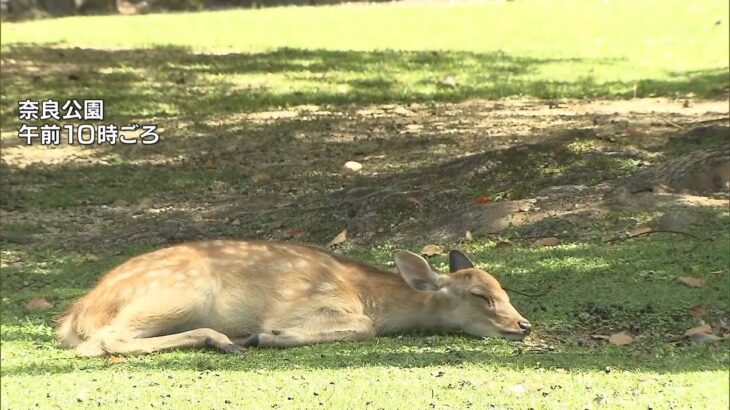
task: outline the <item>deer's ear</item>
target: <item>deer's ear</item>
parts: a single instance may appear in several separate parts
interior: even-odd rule
[[[475,267],[472,261],[465,255],[461,252],[457,250],[452,250],[449,254],[449,268],[450,272],[455,272],[459,270],[473,268]]]
[[[394,251],[394,260],[395,264],[398,269],[401,276],[410,287],[416,290],[423,291],[434,291],[440,289],[441,276],[438,272],[434,270],[424,258],[411,252],[402,250]]]

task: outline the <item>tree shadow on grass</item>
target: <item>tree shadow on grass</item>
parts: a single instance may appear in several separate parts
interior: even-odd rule
[[[599,82],[588,76],[569,81],[546,78],[539,71],[548,65],[581,66],[612,65],[621,61],[612,59],[555,59],[514,56],[499,52],[490,53],[419,51],[352,51],[308,50],[287,48],[258,53],[201,54],[182,47],[163,46],[147,49],[115,50],[20,45],[10,46],[3,53],[3,98],[1,119],[5,126],[17,124],[17,101],[27,99],[103,98],[110,118],[135,118],[180,116],[189,120],[298,105],[337,105],[461,101],[471,98],[498,98],[512,96],[528,96],[540,98],[580,97],[600,97],[613,98],[633,95],[636,86],[636,96],[670,96],[692,92],[699,97],[719,97],[729,83],[725,68],[692,72],[672,73],[672,79],[643,79],[638,82]]]

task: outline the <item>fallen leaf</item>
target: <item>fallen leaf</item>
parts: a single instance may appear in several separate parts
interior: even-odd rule
[[[467,230],[465,233],[465,239],[468,241],[473,241],[474,239],[473,235],[471,231]]]
[[[695,327],[690,329],[685,332],[685,336],[692,336],[699,333],[703,333],[710,334],[712,333],[712,329],[710,325],[708,324],[703,324],[703,325]]]
[[[628,232],[628,236],[630,237],[634,237],[648,234],[648,233],[652,232],[652,228],[650,227],[638,227]]]
[[[692,342],[696,343],[700,343],[715,342],[721,340],[723,340],[723,338],[713,334],[703,333],[695,333],[697,334],[690,335],[689,338]]]
[[[649,135],[645,133],[636,129],[637,128],[635,128],[630,127],[626,129],[626,133],[628,136],[637,138],[638,137],[645,137]]]
[[[608,339],[609,343],[618,346],[631,345],[634,341],[634,337],[629,333],[625,331],[620,332],[612,334]]]
[[[510,242],[504,241],[500,241],[495,244],[495,248],[507,248],[512,246]]]
[[[46,310],[53,307],[53,304],[44,297],[36,297],[26,302],[25,306],[27,310],[34,311]]]
[[[707,313],[707,309],[704,305],[700,304],[696,304],[692,306],[691,305],[690,309],[690,313],[693,317],[698,318],[705,316]]]
[[[559,244],[559,242],[558,238],[554,237],[548,237],[546,238],[541,238],[536,240],[533,244],[533,245],[538,246],[555,246]]]
[[[490,198],[486,196],[480,196],[475,199],[475,203],[481,205],[493,203],[494,201]]]
[[[445,251],[443,247],[438,245],[428,245],[424,246],[420,253],[425,256],[429,256],[440,255],[445,254]]]
[[[346,241],[347,239],[347,228],[339,233],[329,242],[328,241],[327,247],[331,247],[342,243]]]
[[[421,204],[421,203],[417,198],[413,197],[409,197],[405,199],[410,203],[415,206],[420,206]]]
[[[208,170],[212,170],[217,168],[212,160],[213,159],[208,159],[204,164],[204,168]]]
[[[678,281],[686,285],[687,286],[695,288],[702,288],[706,286],[706,279],[696,277],[688,276],[684,276],[676,278]]]
[[[107,363],[114,364],[122,363],[126,361],[123,356],[111,356],[107,359]]]
[[[293,237],[298,237],[304,234],[304,232],[302,229],[296,228],[292,228],[289,233]]]

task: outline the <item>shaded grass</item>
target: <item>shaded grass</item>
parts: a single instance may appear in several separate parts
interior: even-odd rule
[[[4,209],[43,209],[70,208],[82,205],[111,205],[119,201],[134,203],[150,197],[171,202],[208,197],[212,191],[234,192],[243,197],[258,194],[262,191],[291,191],[300,203],[322,205],[327,199],[321,189],[334,190],[349,186],[351,179],[339,172],[339,165],[360,149],[358,142],[310,140],[297,139],[294,134],[338,124],[345,121],[314,120],[312,125],[282,121],[265,126],[245,128],[246,136],[220,135],[214,143],[202,141],[198,144],[188,139],[172,140],[163,146],[129,150],[122,146],[104,150],[107,160],[99,164],[70,163],[53,165],[38,163],[20,167],[8,167],[4,172],[10,177],[1,183],[6,194],[1,203]],[[520,199],[549,186],[580,183],[590,185],[629,174],[635,170],[638,160],[627,154],[608,157],[599,152],[584,152],[573,149],[573,145],[600,142],[595,136],[568,133],[543,142],[509,148],[489,153],[488,158],[499,158],[503,165],[485,174],[465,175],[464,165],[449,171],[434,157],[424,159],[425,164],[408,164],[396,178],[415,180],[415,184],[446,185],[456,177],[460,177],[461,192],[452,199],[467,202],[479,195],[487,194],[494,199]],[[256,168],[261,169],[261,156],[274,163],[285,161],[293,172],[282,169],[272,175],[274,180],[261,184],[253,180]],[[387,184],[394,177],[390,174],[361,176],[356,182],[362,186]],[[185,153],[185,160],[171,160],[152,165],[138,160],[166,155],[173,156],[178,152]],[[377,152],[394,152],[396,142],[381,140],[376,142]],[[442,142],[437,137],[411,142],[415,150]],[[317,167],[286,158],[287,152],[294,152],[317,163]],[[217,164],[215,169],[205,169],[204,161],[213,155]],[[262,143],[277,143],[276,153],[267,147],[260,147]],[[435,174],[427,179],[419,179],[419,174]],[[207,153],[201,155],[195,148],[196,144]],[[631,141],[621,141],[630,147]]]
[[[703,98],[724,96],[729,81],[727,67],[717,66],[693,71],[649,74],[634,70],[634,62],[608,58],[546,58],[517,56],[498,51],[481,53],[450,51],[340,51],[282,48],[269,52],[216,55],[197,54],[186,48],[154,46],[148,49],[123,50],[60,49],[44,46],[12,45],[2,54],[6,61],[15,61],[4,77],[2,119],[6,126],[16,123],[17,101],[29,98],[36,100],[67,98],[85,99],[104,98],[109,120],[151,117],[185,117],[203,120],[210,116],[218,117],[237,113],[312,104],[328,106],[381,103],[452,102],[473,98],[500,98],[512,96],[529,96],[541,98],[607,98],[692,95]],[[601,79],[580,72],[604,66],[616,71]],[[444,81],[454,77],[455,87]]]

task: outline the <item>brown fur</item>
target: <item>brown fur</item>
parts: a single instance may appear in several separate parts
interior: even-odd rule
[[[339,340],[363,340],[382,334],[420,329],[449,331],[460,330],[478,336],[498,336],[522,339],[529,331],[520,328],[519,322],[527,323],[510,304],[506,294],[491,275],[474,267],[443,275],[433,270],[423,258],[403,251],[395,252],[400,275],[374,268],[342,257],[316,247],[282,242],[206,241],[173,246],[133,258],[107,273],[91,291],[72,305],[56,327],[60,342],[83,356],[94,356],[108,353],[137,354],[171,348],[211,345],[228,352],[240,352],[240,344],[283,347]],[[471,294],[476,288],[493,302],[491,307],[482,299]]]

